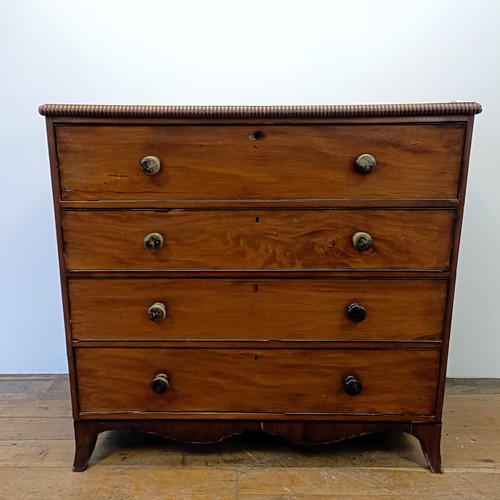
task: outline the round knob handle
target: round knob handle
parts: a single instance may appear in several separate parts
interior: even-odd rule
[[[252,141],[256,141],[263,140],[265,136],[265,134],[261,131],[255,131],[249,134],[248,133],[248,138]]]
[[[360,155],[357,159],[355,163],[357,171],[362,174],[369,174],[375,169],[376,165],[376,161],[375,157],[370,154],[365,154]]]
[[[343,383],[346,393],[352,396],[356,396],[362,392],[362,385],[360,381],[357,377],[353,375],[346,376]]]
[[[165,392],[169,389],[170,383],[166,374],[161,373],[156,375],[153,379],[151,383],[151,387],[154,392],[160,394]]]
[[[149,307],[147,312],[149,320],[153,321],[154,322],[159,322],[165,319],[167,312],[166,307],[163,303],[156,302]]]
[[[156,233],[151,233],[147,235],[144,239],[144,246],[148,251],[155,252],[162,248],[164,241],[163,236],[159,233],[154,232]]]
[[[350,320],[356,323],[358,323],[364,321],[366,317],[366,311],[365,307],[360,304],[356,303],[353,303],[348,306],[347,310],[347,314]]]
[[[372,237],[368,233],[364,232],[356,232],[352,238],[352,243],[355,249],[362,252],[368,250],[372,245]]]
[[[150,176],[158,174],[161,168],[160,159],[155,156],[145,156],[141,161],[141,169],[144,174]]]

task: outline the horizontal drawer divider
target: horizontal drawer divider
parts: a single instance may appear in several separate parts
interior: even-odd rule
[[[374,270],[343,269],[319,270],[292,270],[288,269],[280,270],[219,270],[215,271],[207,270],[113,270],[78,270],[67,270],[68,277],[79,277],[83,278],[94,277],[134,277],[163,278],[171,276],[176,278],[185,277],[215,278],[226,277],[230,278],[237,277],[258,279],[263,278],[304,278],[343,277],[351,279],[358,275],[357,278],[384,278],[391,279],[408,277],[414,279],[416,274],[420,279],[437,278],[444,279],[450,277],[450,272],[438,269],[434,270],[386,270],[382,269]]]
[[[80,207],[70,208],[72,207],[63,208],[63,212],[94,211],[101,211],[110,212],[114,211],[133,212],[153,212],[157,213],[180,212],[223,212],[227,211],[231,212],[258,211],[322,211],[353,211],[358,210],[363,211],[382,210],[393,211],[407,210],[409,211],[416,210],[420,211],[429,210],[453,210],[456,206],[442,206],[442,204],[435,206],[414,206],[413,204],[406,206],[386,206],[376,207],[371,204],[366,206],[339,206],[335,207],[311,206],[308,202],[301,206],[274,206],[268,207],[260,205],[256,206],[228,206],[218,207],[212,206],[205,202],[204,206],[196,207],[173,207],[169,206],[161,207],[156,206],[148,207],[118,207],[114,206],[110,208],[98,207],[92,208]]]
[[[92,417],[97,416],[107,418],[117,416],[127,417],[136,416],[153,418],[158,417],[174,416],[186,419],[201,417],[205,419],[217,417],[216,420],[250,418],[255,419],[264,418],[267,420],[278,419],[336,419],[344,419],[351,416],[353,420],[360,417],[364,420],[371,418],[375,420],[388,419],[401,419],[414,421],[421,419],[429,420],[434,418],[434,414],[417,414],[413,413],[391,414],[369,413],[347,413],[343,412],[335,413],[300,413],[256,412],[218,411],[174,411],[170,412],[166,411],[119,411],[115,412],[80,412],[79,415],[83,417]]]
[[[168,350],[175,349],[203,349],[212,348],[220,350],[256,350],[260,349],[271,350],[321,349],[334,350],[347,350],[351,351],[362,350],[407,351],[432,351],[441,349],[442,341],[324,341],[313,340],[307,341],[257,341],[253,340],[243,341],[228,341],[217,340],[209,341],[185,340],[181,341],[129,340],[98,340],[72,341],[74,349],[99,347],[114,348],[149,348],[154,349],[159,348]]]
[[[162,280],[169,279],[168,275],[173,274],[172,279],[189,280],[203,279],[242,280],[256,281],[261,280],[295,280],[299,278],[306,281],[318,280],[345,281],[374,279],[379,280],[425,280],[446,281],[450,272],[439,272],[439,277],[434,273],[414,271],[413,275],[405,276],[410,272],[404,271],[383,271],[382,275],[369,273],[367,278],[365,271],[348,271],[354,274],[345,275],[345,271],[331,272],[325,275],[314,272],[305,271],[306,274],[294,272],[274,272],[270,271],[254,272],[242,274],[237,272],[228,271],[224,272],[216,271],[210,271],[206,273],[188,272],[181,276],[176,272],[167,271],[163,272],[159,271],[114,272],[106,271],[75,271],[68,274],[68,279],[73,280],[125,280],[129,279],[139,281],[144,279],[153,280]]]
[[[305,209],[309,208],[320,209],[356,209],[385,208],[389,209],[414,208],[456,208],[459,199],[427,199],[415,200],[393,199],[384,200],[376,199],[333,200],[325,199],[267,200],[171,200],[166,199],[145,201],[131,199],[116,201],[110,200],[60,201],[62,210],[109,210],[114,209],[118,210],[127,209],[135,210],[174,209],[247,209],[251,210],[266,209]]]

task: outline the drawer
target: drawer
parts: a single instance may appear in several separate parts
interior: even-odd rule
[[[62,216],[65,262],[67,270],[298,270],[339,270],[343,269],[378,270],[447,270],[449,266],[452,231],[455,214],[453,210],[368,210],[182,210],[160,211],[123,210],[105,211],[65,211]],[[353,235],[364,231],[372,237],[372,246],[363,252],[353,247]],[[145,237],[154,233],[162,234],[163,246],[156,251],[148,251],[144,245]]]
[[[137,348],[75,348],[80,411],[84,413],[101,412],[119,413],[144,412],[202,412],[206,419],[206,412],[255,413],[377,415],[430,415],[434,413],[439,354],[438,350],[371,350],[265,349],[260,350],[183,348],[177,349]],[[362,383],[362,392],[354,396],[347,394],[343,382],[347,376],[355,376]],[[151,387],[151,381],[160,373],[168,376],[169,388],[165,393],[155,393]]]
[[[154,126],[70,125],[56,127],[56,135],[62,200],[283,200],[324,199],[456,199],[466,124],[450,124],[336,125],[273,126],[269,125],[213,126]],[[359,174],[355,167],[356,157],[366,153],[373,155],[378,163],[375,170],[367,175]],[[141,160],[147,156],[157,156],[162,167],[157,174],[149,176],[142,173]],[[248,135],[258,131],[264,136],[261,140],[250,140]]]
[[[84,340],[307,340],[436,341],[441,340],[447,287],[447,280],[404,280],[268,279],[264,280],[228,279],[69,279],[72,339]],[[362,320],[363,308],[367,317]]]

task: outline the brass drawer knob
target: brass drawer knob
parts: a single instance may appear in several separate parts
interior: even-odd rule
[[[361,383],[359,379],[355,376],[354,375],[350,375],[346,377],[345,378],[343,383],[346,393],[352,396],[355,396],[361,393],[363,388]]]
[[[170,383],[166,374],[160,373],[153,378],[153,379],[151,383],[151,387],[154,392],[160,394],[165,392],[169,389]]]
[[[348,317],[352,322],[357,323],[364,321],[366,317],[366,310],[364,306],[358,303],[352,303],[348,306],[347,311],[347,313]]]
[[[376,161],[375,157],[370,154],[365,153],[361,155],[357,158],[355,163],[357,171],[362,174],[369,174],[375,169],[376,165]]]
[[[150,176],[158,174],[161,168],[160,159],[155,156],[145,156],[141,161],[141,169],[144,174]]]
[[[372,244],[372,237],[368,233],[364,232],[356,232],[352,237],[352,241],[353,247],[357,250],[361,252],[365,251],[371,248]]]
[[[144,246],[147,250],[151,252],[155,252],[162,248],[164,242],[164,238],[163,237],[160,233],[155,232],[147,235],[144,239]]]
[[[159,322],[165,319],[167,312],[166,306],[162,303],[156,302],[149,307],[147,312],[149,320],[153,321],[154,322]]]

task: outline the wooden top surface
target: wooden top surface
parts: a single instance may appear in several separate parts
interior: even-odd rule
[[[115,105],[54,104],[45,104],[38,107],[41,115],[56,117],[113,118],[221,118],[330,118],[369,117],[439,116],[470,115],[479,114],[483,110],[480,104],[473,102],[451,102],[445,103],[385,104],[361,105],[309,105],[301,106],[297,105],[271,106],[195,106]]]

